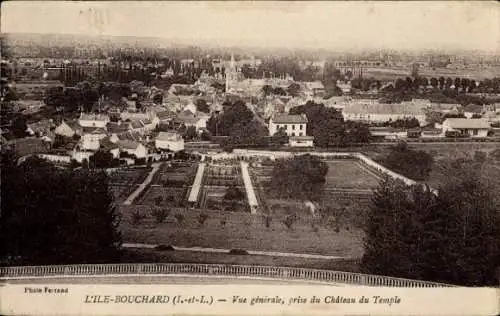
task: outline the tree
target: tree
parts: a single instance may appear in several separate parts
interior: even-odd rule
[[[119,161],[116,159],[114,159],[113,155],[109,152],[102,150],[98,150],[94,155],[90,156],[89,163],[90,167],[93,168],[109,168],[116,167],[119,165]]]
[[[290,84],[287,88],[287,93],[292,96],[296,97],[299,96],[301,88],[300,85],[294,82],[295,83]]]
[[[439,81],[439,87],[442,91],[443,90],[445,83],[445,78],[442,76],[441,76],[438,81]]]
[[[196,127],[192,126],[188,126],[183,135],[183,138],[188,141],[195,139],[198,135],[196,129]]]
[[[27,128],[26,120],[23,116],[19,115],[14,118],[11,125],[11,130],[14,135],[16,138],[20,138],[24,137],[28,135],[27,130],[26,132]]]
[[[289,140],[289,138],[286,132],[283,128],[280,128],[272,137],[272,141],[281,145],[287,144]]]
[[[325,162],[316,157],[309,155],[296,156],[290,159],[281,159],[276,162],[272,172],[270,187],[275,194],[282,197],[289,198],[309,200],[316,200],[320,198],[322,193],[328,167]]]
[[[234,186],[230,186],[226,191],[226,192],[223,199],[226,201],[240,201],[245,199],[245,195],[238,187]]]
[[[469,166],[458,165],[456,170],[450,170],[454,175],[439,188],[439,192],[436,196],[429,188],[419,185],[408,188],[402,183],[392,180],[384,180],[375,193],[370,211],[366,230],[365,251],[361,265],[363,272],[368,273],[448,283],[467,286],[489,286],[497,284],[497,264],[500,258],[500,218],[498,201],[494,199],[495,188],[490,187],[482,176]]]
[[[163,100],[163,94],[159,93],[158,93],[153,96],[153,102],[156,104],[162,104]]]
[[[432,168],[433,162],[433,157],[426,152],[421,150],[419,151],[413,150],[409,148],[406,142],[402,142],[397,145],[392,147],[388,155],[382,159],[382,164],[395,171],[403,174],[403,175],[415,180],[425,180],[428,176]]]
[[[434,88],[436,88],[438,85],[438,80],[436,78],[432,77],[430,81],[431,86]]]
[[[93,263],[115,262],[118,258],[121,239],[117,226],[119,220],[108,185],[109,180],[106,173],[89,170],[75,170],[60,169],[41,159],[33,157],[29,158],[19,166],[11,162],[8,154],[2,154],[2,186],[1,195],[2,205],[0,227],[2,233],[0,237],[0,255],[7,264],[26,265]]]
[[[170,213],[170,212],[168,209],[159,207],[155,207],[151,209],[151,214],[154,218],[156,223],[159,224],[164,222],[168,217]]]
[[[205,113],[209,113],[210,111],[210,109],[205,99],[197,99],[196,102],[196,107],[197,111],[203,112]]]
[[[264,85],[262,88],[262,92],[263,92],[265,96],[267,96],[271,95],[274,91],[272,87],[273,86],[268,85]]]
[[[333,108],[327,108],[322,104],[318,104],[312,101],[309,101],[304,105],[292,108],[289,112],[291,114],[306,114],[308,120],[307,129],[307,134],[315,137],[314,138],[315,145],[321,147],[326,147],[330,145],[337,144],[341,141],[344,130],[342,113]]]

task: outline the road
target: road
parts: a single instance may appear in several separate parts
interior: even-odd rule
[[[337,259],[353,259],[350,257],[346,257],[326,255],[314,254],[292,253],[282,252],[268,251],[246,250],[249,255],[269,256],[276,257],[289,257],[293,258],[316,259],[334,260]],[[218,253],[222,253],[229,254],[230,249],[213,248],[197,247],[182,247],[172,246],[174,249],[174,251],[184,251],[199,252]],[[121,247],[128,248],[154,249],[159,245],[153,244],[131,243],[123,243]]]

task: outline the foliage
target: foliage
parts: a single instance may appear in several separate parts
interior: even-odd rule
[[[318,158],[310,155],[302,155],[287,159],[281,159],[276,161],[272,174],[270,186],[274,193],[282,197],[307,200],[315,200],[319,199],[323,191],[323,187],[325,182],[325,177],[328,170],[327,164]]]
[[[386,179],[375,192],[366,230],[365,251],[362,262],[362,270],[366,273],[450,283],[459,285],[472,286],[494,285],[497,281],[496,269],[500,258],[500,250],[498,241],[500,237],[500,218],[498,201],[494,200],[494,191],[473,170],[467,169],[456,170],[457,177],[452,177],[449,182],[441,187],[437,196],[428,189],[421,186],[407,187],[402,183]]]
[[[93,154],[89,159],[89,164],[91,168],[109,168],[118,167],[120,163],[118,159],[114,159],[113,155],[109,152],[103,150],[99,150]]]
[[[395,146],[393,146],[387,156],[382,159],[381,163],[390,169],[400,173],[414,180],[423,180],[427,178],[432,168],[434,161],[432,156],[423,150],[417,151],[409,148],[406,142],[401,142]]]
[[[170,213],[170,212],[168,209],[159,207],[155,207],[151,209],[151,214],[155,220],[157,224],[163,223],[168,217]]]
[[[293,225],[297,220],[297,219],[296,215],[289,215],[283,220],[283,224],[288,228],[286,229],[291,229]]]
[[[153,102],[156,104],[162,104],[163,100],[163,94],[159,93],[158,93],[153,96]]]
[[[197,218],[198,220],[199,225],[202,226],[204,225],[206,221],[209,217],[208,214],[204,213],[200,213]]]
[[[131,222],[133,226],[138,226],[147,216],[147,215],[143,213],[139,210],[134,210],[131,215]]]
[[[161,196],[157,196],[154,198],[154,202],[156,206],[160,206],[163,200],[163,197]]]
[[[22,116],[20,115],[15,117],[12,121],[11,128],[11,130],[13,134],[16,138],[20,138],[24,137],[28,135],[27,131],[27,126],[26,119]]]
[[[203,112],[205,113],[209,113],[210,111],[210,109],[206,101],[207,100],[201,99],[197,99],[195,104],[196,106],[197,111]]]
[[[193,126],[188,126],[183,134],[183,138],[188,141],[195,139],[198,135],[195,127]]]
[[[118,258],[121,239],[117,226],[119,218],[113,203],[113,199],[108,187],[108,177],[106,173],[87,170],[78,170],[60,169],[41,159],[34,157],[29,158],[18,166],[12,158],[12,154],[2,152],[2,186],[1,195],[2,205],[0,227],[1,233],[0,240],[1,256],[8,264],[27,265],[86,263],[112,262]]]
[[[230,186],[226,191],[226,192],[223,199],[227,201],[240,201],[245,199],[245,195],[238,187],[234,186]]]
[[[351,143],[362,143],[370,141],[371,135],[367,125],[357,122],[344,122],[341,112],[333,108],[327,108],[322,104],[309,101],[304,105],[290,109],[290,114],[306,114],[308,120],[307,127],[307,134],[314,137],[315,146],[321,147],[336,146],[342,146]]]
[[[180,213],[176,213],[174,216],[178,224],[181,225],[184,223],[185,217],[184,215]]]

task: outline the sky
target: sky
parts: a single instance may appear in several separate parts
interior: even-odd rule
[[[384,1],[380,2],[358,1],[353,2],[307,1],[293,1],[267,2],[262,1],[226,2],[204,1],[183,2],[135,1],[49,2],[9,1],[2,4],[1,31],[9,33],[38,33],[141,36],[173,39],[190,44],[209,43],[216,45],[231,45],[300,48],[379,49],[383,48],[398,49],[472,49],[500,52],[500,3],[493,1],[452,2],[448,1],[396,2]]]

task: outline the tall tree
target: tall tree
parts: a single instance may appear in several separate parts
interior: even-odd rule
[[[469,286],[485,286],[497,284],[497,272],[500,255],[500,219],[499,204],[495,198],[493,189],[486,184],[477,173],[463,170],[457,177],[450,177],[448,182],[440,187],[436,196],[429,188],[419,185],[409,188],[400,182],[388,179],[381,183],[374,196],[366,227],[365,250],[362,262],[362,272]]]
[[[10,153],[2,153],[2,173],[1,208],[0,235],[1,259],[5,264],[26,265],[89,263],[113,262],[119,259],[120,235],[117,228],[118,218],[108,186],[108,178],[106,173],[86,170],[73,171],[60,169],[41,159],[32,157],[18,166]]]

